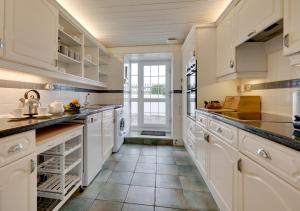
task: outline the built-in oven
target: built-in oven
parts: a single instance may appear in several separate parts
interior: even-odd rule
[[[187,68],[186,78],[187,80],[187,115],[190,117],[195,118],[195,112],[197,105],[197,62],[195,57],[192,57],[189,62]]]

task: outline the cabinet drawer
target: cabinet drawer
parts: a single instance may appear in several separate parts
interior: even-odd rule
[[[239,148],[241,152],[252,159],[257,162],[264,167],[280,177],[285,180],[296,188],[300,189],[300,153],[296,151],[281,145],[246,132],[241,130],[239,132]]]
[[[5,165],[16,160],[32,153],[35,151],[35,131],[30,131],[28,132],[22,133],[15,135],[14,135],[0,139],[0,167]]]
[[[238,138],[237,140],[238,134],[238,129],[234,127],[216,120],[209,120],[208,123],[208,129],[216,135],[218,136],[224,141],[232,146],[236,148],[238,148]]]
[[[202,113],[197,112],[196,115],[196,122],[200,125],[204,127],[206,127],[208,123],[208,117],[204,115],[200,114]]]

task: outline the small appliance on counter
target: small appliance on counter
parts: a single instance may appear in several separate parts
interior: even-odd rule
[[[293,121],[294,128],[300,130],[300,90],[293,92],[293,117],[292,121]]]
[[[22,104],[22,106],[24,109],[24,115],[31,117],[38,114],[38,109],[41,105],[39,101],[40,101],[40,95],[38,91],[36,90],[29,90],[24,94],[24,98],[19,99]]]

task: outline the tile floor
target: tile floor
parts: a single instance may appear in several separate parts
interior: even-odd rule
[[[82,193],[75,193],[73,197],[67,202],[61,210],[65,211],[163,211],[197,210],[204,211],[217,211],[218,209],[205,183],[198,172],[186,150],[182,147],[162,146],[132,145],[123,145],[118,153],[112,155],[104,165],[103,169],[88,188]]]

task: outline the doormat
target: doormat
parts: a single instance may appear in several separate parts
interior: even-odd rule
[[[142,135],[157,136],[166,136],[166,132],[164,131],[142,131],[141,134]]]

